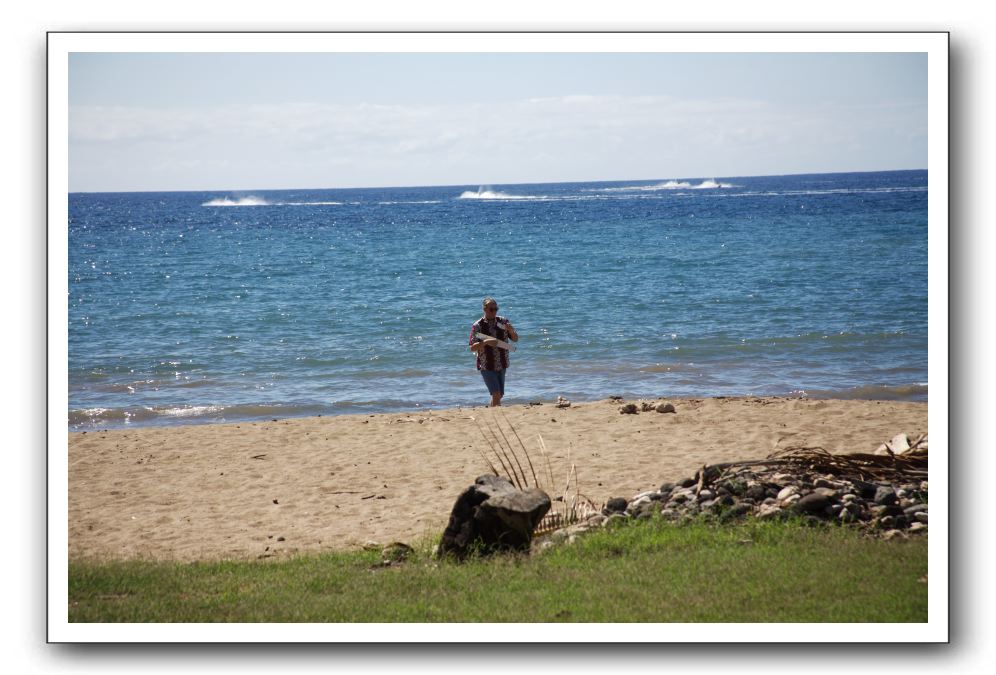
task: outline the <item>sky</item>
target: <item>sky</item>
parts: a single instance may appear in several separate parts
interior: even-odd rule
[[[71,53],[69,60],[69,191],[215,191],[434,185],[489,185],[569,181],[686,179],[829,172],[927,168],[927,56],[915,53],[496,53]]]

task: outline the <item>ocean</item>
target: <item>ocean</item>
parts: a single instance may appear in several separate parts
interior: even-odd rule
[[[628,398],[747,396],[927,400],[927,171],[918,171],[510,185],[228,192],[72,193],[69,198],[68,333],[69,430],[446,408],[487,404],[489,398],[466,342],[485,295],[493,296],[521,336],[507,375],[505,404],[549,402],[561,396],[577,402],[619,395]]]

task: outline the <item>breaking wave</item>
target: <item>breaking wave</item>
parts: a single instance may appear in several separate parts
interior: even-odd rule
[[[255,206],[311,206],[334,205],[342,205],[344,202],[332,201],[316,201],[302,202],[298,201],[290,202],[272,202],[260,197],[251,196],[236,199],[232,199],[227,197],[213,199],[203,203],[202,206],[209,207]]]
[[[163,406],[137,406],[125,408],[107,408],[99,407],[70,410],[68,416],[70,430],[89,430],[101,427],[120,428],[133,423],[141,425],[177,425],[195,423],[213,423],[231,421],[311,416],[329,412],[329,406],[316,404],[239,404],[233,405],[185,405]]]
[[[719,182],[714,179],[706,179],[697,184],[689,181],[670,180],[652,185],[603,188],[590,189],[585,191],[598,192],[648,192],[674,190],[703,190],[739,187],[730,183]]]
[[[267,206],[271,203],[260,197],[251,196],[236,199],[232,199],[227,197],[212,199],[202,204],[202,206],[211,207],[246,206]]]
[[[544,199],[544,197],[534,196],[514,195],[502,192],[492,190],[482,186],[476,191],[464,191],[458,199],[498,200],[517,200]]]

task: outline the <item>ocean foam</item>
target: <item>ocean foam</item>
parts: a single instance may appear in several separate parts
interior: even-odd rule
[[[733,188],[738,186],[728,183],[718,182],[714,179],[705,179],[701,182],[697,184],[691,182],[672,180],[652,185],[589,189],[585,191],[598,192],[634,192],[645,191],[650,192],[659,191],[682,190],[701,190],[727,188]]]
[[[268,201],[259,197],[251,196],[236,199],[234,200],[227,197],[214,199],[208,201],[202,204],[202,206],[213,207],[244,206],[267,206],[271,204]]]
[[[502,192],[493,191],[489,189],[481,187],[476,192],[472,191],[464,191],[458,199],[500,200],[525,200],[546,199],[542,196],[534,196],[514,195]]]

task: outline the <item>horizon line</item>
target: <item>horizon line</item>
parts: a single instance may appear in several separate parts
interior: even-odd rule
[[[125,190],[69,190],[67,195],[86,194],[141,194],[226,192],[231,193],[261,191],[272,192],[306,190],[365,190],[388,189],[437,188],[461,188],[475,185],[494,187],[525,185],[545,185],[579,183],[618,183],[669,180],[705,180],[822,175],[930,171],[927,167],[919,168],[885,169],[852,171],[813,171],[776,174],[761,174],[743,175],[657,178],[545,181],[507,182],[498,183],[492,182],[448,183],[413,185],[395,185],[335,187],[251,188],[176,189],[157,190],[151,189]]]

